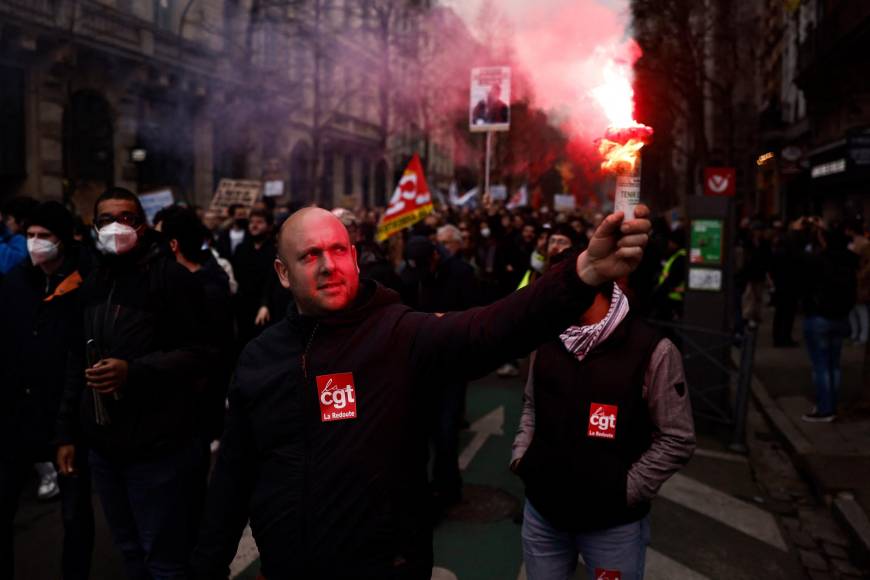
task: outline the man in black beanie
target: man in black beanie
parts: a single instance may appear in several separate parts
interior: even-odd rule
[[[56,436],[55,425],[62,396],[68,351],[81,345],[82,319],[79,287],[82,281],[77,247],[73,241],[73,218],[67,209],[59,203],[50,200],[36,207],[24,227],[29,258],[11,271],[0,286],[0,316],[4,329],[0,336],[0,438],[6,445],[0,445],[0,576],[13,578],[13,524],[20,492],[33,463],[53,460]],[[76,475],[59,478],[64,528],[62,575],[67,580],[88,578],[93,546],[94,527],[89,475],[84,466],[80,466]]]

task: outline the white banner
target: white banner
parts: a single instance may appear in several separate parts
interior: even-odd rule
[[[554,209],[557,211],[573,211],[576,207],[576,200],[572,194],[554,194]]]

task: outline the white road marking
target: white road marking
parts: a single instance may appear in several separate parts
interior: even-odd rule
[[[710,580],[707,576],[703,575],[651,548],[647,548],[644,578],[647,580]]]
[[[457,576],[451,571],[447,569],[435,566],[432,571],[431,580],[458,580]]]
[[[493,435],[503,435],[504,413],[504,406],[501,405],[489,413],[478,419],[468,429],[475,433],[472,439],[459,456],[459,468],[464,471],[468,466],[482,447],[488,438]]]
[[[695,448],[694,455],[703,457],[726,460],[729,461],[743,463],[748,463],[748,458],[745,456],[737,454],[704,449],[700,448]]]
[[[716,520],[749,536],[762,541],[783,551],[789,550],[780,532],[775,519],[771,514],[753,505],[735,498],[723,492],[678,473],[666,482],[662,487],[659,495],[678,504]]]
[[[259,558],[259,553],[251,531],[250,526],[246,526],[239,544],[236,555],[230,566],[230,578],[235,578],[250,566],[253,562]]]

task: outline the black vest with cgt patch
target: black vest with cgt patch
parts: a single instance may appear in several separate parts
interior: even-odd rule
[[[520,463],[519,472],[525,483],[527,500],[557,529],[574,532],[592,531],[635,522],[649,512],[648,502],[628,507],[626,500],[626,479],[629,468],[651,445],[653,428],[643,395],[643,381],[652,353],[662,337],[654,328],[629,315],[606,340],[580,361],[557,339],[538,348],[534,367],[535,429],[533,440]]]

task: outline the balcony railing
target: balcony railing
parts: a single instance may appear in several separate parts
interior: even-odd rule
[[[129,14],[123,13],[94,2],[83,2],[80,11],[81,18],[79,24],[76,28],[76,33],[103,43],[108,43],[137,52],[148,52],[148,39],[153,33],[154,25]]]
[[[64,0],[0,0],[0,13],[4,13],[16,20],[23,21],[30,21],[42,25],[52,27],[59,24],[58,19],[59,6]]]
[[[55,35],[79,40],[111,50],[138,54],[145,57],[177,61],[180,54],[184,56],[183,62],[205,68],[214,68],[214,58],[221,56],[221,51],[210,48],[208,40],[200,42],[182,38],[174,32],[160,29],[152,22],[139,17],[130,12],[116,9],[94,0],[0,0],[0,21],[14,24],[25,29],[31,26],[38,35]]]

